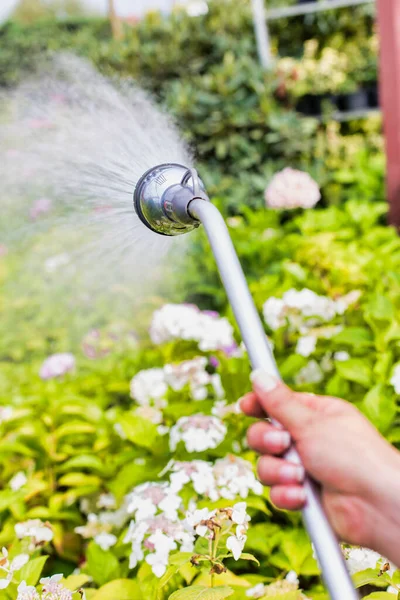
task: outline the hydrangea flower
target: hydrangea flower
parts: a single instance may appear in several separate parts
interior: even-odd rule
[[[284,326],[288,323],[291,329],[305,334],[304,326],[313,326],[319,322],[326,322],[332,320],[336,315],[341,314],[345,311],[345,304],[341,301],[336,301],[324,296],[320,296],[309,289],[305,288],[300,291],[295,289],[291,289],[284,293],[282,298],[271,297],[264,303],[263,310],[264,319],[267,324],[272,330],[276,330]]]
[[[28,481],[26,476],[24,472],[20,471],[13,476],[9,483],[10,488],[14,491],[17,491],[23,487],[27,482]]]
[[[216,448],[224,439],[227,432],[227,427],[221,420],[213,416],[208,416],[201,414],[196,415],[181,417],[174,426],[170,429],[170,450],[173,452],[181,441],[184,443],[185,447],[188,452],[202,452],[208,449]]]
[[[346,560],[347,567],[351,575],[353,575],[358,572],[368,569],[375,569],[379,568],[378,564],[389,562],[378,553],[367,548],[359,547],[355,547],[351,548],[347,548],[343,550]],[[392,564],[390,567],[389,574],[393,574],[396,569]]]
[[[251,463],[239,457],[232,455],[216,460],[213,470],[216,484],[220,497],[228,499],[233,499],[239,496],[246,499],[250,492],[260,496],[263,492],[263,486],[255,476]]]
[[[61,584],[59,583],[64,576],[61,574],[57,574],[50,577],[40,579],[40,583],[43,585],[42,592],[42,600],[72,600],[73,596],[73,592],[66,588]]]
[[[140,406],[135,409],[135,414],[142,418],[147,420],[156,425],[162,424],[163,418],[163,413],[157,408],[150,406]]]
[[[334,353],[333,358],[336,361],[340,362],[344,362],[350,359],[350,356],[348,352],[346,351],[339,351]]]
[[[127,533],[124,539],[124,543],[131,543],[132,545],[129,561],[130,568],[134,568],[137,564],[145,559],[147,563],[151,565],[153,573],[159,578],[165,573],[168,563],[169,553],[179,547],[180,551],[185,552],[192,552],[194,545],[194,535],[188,531],[187,527],[181,521],[170,521],[165,515],[161,514],[139,521],[132,520],[129,525]]]
[[[189,462],[173,462],[169,467],[172,472],[170,476],[170,482],[171,488],[177,492],[180,492],[186,484],[191,483],[196,493],[201,496],[205,496],[211,500],[216,501],[220,496],[217,487],[212,464],[205,461],[197,460]]]
[[[163,513],[168,520],[175,521],[178,519],[178,510],[182,504],[182,500],[173,488],[166,482],[157,483],[155,482],[148,482],[138,486],[129,494],[125,496],[126,507],[127,513],[133,515],[136,522],[155,516],[157,512]]]
[[[0,258],[1,258],[7,255],[8,251],[7,247],[3,244],[0,243]]]
[[[189,383],[192,397],[196,400],[203,400],[207,398],[208,394],[207,385],[212,385],[217,396],[223,396],[224,392],[222,388],[219,375],[213,375],[208,373],[206,369],[208,362],[206,357],[199,356],[193,359],[184,361],[178,364],[169,364],[164,366],[165,379],[168,384],[173,390],[178,391],[182,390]]]
[[[76,364],[75,357],[70,353],[58,353],[50,356],[44,361],[41,367],[40,372],[40,377],[44,380],[53,379],[51,378],[59,377],[65,374],[74,370]]]
[[[308,173],[287,167],[274,175],[265,191],[265,200],[268,207],[280,209],[311,208],[315,206],[321,198],[320,190],[318,185]]]
[[[131,397],[141,405],[148,405],[152,400],[156,406],[161,407],[165,405],[165,397],[168,390],[168,386],[165,380],[164,368],[152,368],[138,372],[131,381],[130,387]]]
[[[95,542],[104,550],[107,550],[117,542],[117,537],[110,532],[111,524],[102,518],[105,513],[100,513],[100,516],[91,512],[88,516],[88,520],[86,525],[76,527],[74,531],[84,538],[89,539],[93,538]]]
[[[30,216],[31,220],[35,220],[42,216],[46,214],[51,211],[52,205],[52,201],[47,198],[40,198],[34,202],[30,210]]]
[[[46,272],[51,274],[57,271],[62,267],[67,266],[70,262],[70,257],[66,252],[61,254],[50,257],[45,261],[44,266]]]
[[[400,363],[396,365],[395,366],[393,370],[392,376],[390,380],[391,385],[394,387],[396,394],[400,394]]]
[[[193,510],[187,512],[185,522],[188,528],[196,535],[214,541],[217,530],[221,536],[227,535],[225,541],[226,547],[232,554],[234,559],[238,560],[242,553],[247,537],[248,522],[250,518],[246,511],[246,502],[236,503],[232,508],[227,508],[217,509],[210,511],[206,508]],[[234,526],[234,533],[231,531]]]
[[[150,328],[150,336],[154,344],[159,344],[178,339],[198,341],[199,350],[206,351],[230,349],[237,346],[233,334],[233,328],[226,318],[220,318],[218,314],[207,311],[201,311],[197,306],[182,304],[166,304],[154,313]]]
[[[26,581],[22,581],[19,585],[17,589],[18,593],[17,598],[16,600],[40,600],[40,599],[39,595],[34,586],[28,585],[27,586]]]
[[[323,380],[324,376],[322,369],[316,361],[311,360],[295,375],[294,380],[296,385],[314,384],[319,383]]]
[[[299,338],[297,344],[295,352],[300,355],[306,357],[310,356],[316,349],[317,339],[314,335],[308,335],[307,336],[303,336]]]
[[[8,553],[7,549],[3,547],[2,550],[2,557],[0,563],[0,589],[5,589],[8,587],[12,580],[15,572],[19,571],[29,560],[29,554],[19,554],[10,562],[8,558]],[[2,577],[4,573],[7,577]]]
[[[54,533],[49,522],[44,523],[39,519],[33,519],[18,523],[14,527],[14,529],[18,539],[29,538],[34,546],[38,546],[48,542],[52,541]]]

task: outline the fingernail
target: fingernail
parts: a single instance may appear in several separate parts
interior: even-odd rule
[[[303,466],[299,465],[285,464],[280,468],[279,473],[280,478],[282,482],[290,483],[291,482],[296,481],[300,483],[303,482],[305,475],[305,471]]]
[[[269,392],[276,388],[279,382],[278,379],[262,369],[257,369],[252,372],[250,378],[252,382],[264,392]]]
[[[286,491],[285,492],[286,496],[286,500],[292,501],[298,503],[304,503],[306,500],[306,492],[304,488],[302,487],[288,487]]]
[[[263,437],[265,444],[272,444],[279,447],[283,448],[288,448],[291,444],[291,437],[289,431],[277,430],[272,430],[265,433]]]
[[[244,412],[241,406],[242,401],[244,400],[244,396],[242,397],[240,397],[235,404],[235,412],[239,414]]]

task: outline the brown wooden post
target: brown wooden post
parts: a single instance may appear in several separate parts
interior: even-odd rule
[[[380,38],[380,97],[383,114],[387,161],[387,192],[390,205],[389,216],[390,223],[400,228],[400,0],[377,0],[378,16],[378,23]]]

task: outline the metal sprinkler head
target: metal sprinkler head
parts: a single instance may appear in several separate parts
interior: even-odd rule
[[[209,200],[205,191],[203,184],[194,168],[190,169],[182,165],[171,163],[159,165],[148,170],[139,180],[134,192],[134,204],[136,212],[143,223],[154,232],[168,236],[176,236],[191,231],[199,226],[200,222],[190,214],[188,208],[191,201],[195,199]]]

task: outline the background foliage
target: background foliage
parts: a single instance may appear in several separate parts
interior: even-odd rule
[[[395,365],[400,361],[400,243],[395,232],[385,225],[381,120],[375,117],[339,124],[330,119],[329,106],[321,120],[300,117],[289,97],[280,96],[278,72],[262,73],[257,62],[248,3],[229,0],[211,3],[208,15],[194,19],[179,11],[167,19],[153,13],[135,27],[127,27],[123,42],[112,41],[108,22],[101,20],[69,19],[60,22],[42,18],[27,26],[11,21],[0,29],[0,84],[6,89],[16,84],[47,55],[65,48],[88,57],[108,76],[133,77],[154,94],[177,119],[186,139],[193,145],[209,192],[225,214],[259,310],[270,296],[281,297],[286,290],[307,288],[333,299],[359,289],[359,300],[331,324],[342,327],[333,337],[321,337],[311,358],[295,353],[299,334],[282,329],[269,331],[284,379],[295,388],[345,397],[356,404],[394,444],[400,444],[398,396],[390,382]],[[106,334],[105,353],[94,360],[87,357],[81,344],[91,327],[109,331],[105,308],[80,315],[72,341],[65,320],[59,318],[53,295],[46,302],[32,280],[30,292],[16,296],[7,284],[18,274],[23,254],[0,256],[0,309],[0,394],[2,405],[14,409],[11,418],[1,418],[0,467],[0,543],[16,554],[24,549],[15,541],[14,524],[34,518],[52,522],[54,541],[32,553],[32,558],[49,557],[28,580],[36,585],[43,567],[46,575],[58,572],[82,579],[69,581],[72,591],[89,582],[87,597],[97,600],[108,597],[162,600],[193,582],[203,586],[207,572],[179,566],[161,588],[145,563],[130,571],[122,531],[114,548],[106,550],[76,534],[75,528],[86,523],[81,500],[112,492],[119,503],[133,487],[157,477],[172,455],[154,424],[135,415],[137,405],[129,393],[129,381],[141,370],[204,355],[194,344],[179,341],[161,346],[150,344],[147,332],[148,313],[163,302],[160,297],[149,300],[144,327],[140,312],[118,324],[120,333],[112,344]],[[295,569],[309,598],[326,598],[318,577],[318,569],[298,516],[274,509],[266,491],[261,497],[248,496],[252,522],[246,547],[262,564],[228,561],[228,573],[219,577],[219,586],[232,586],[234,600],[244,600],[246,586],[278,579]],[[374,27],[372,7],[359,7],[271,23],[275,54],[301,58],[307,40],[318,39],[320,48],[336,48],[352,56],[353,47],[365,47],[368,69],[352,64],[347,75],[356,88],[376,78],[376,55],[370,50]],[[203,233],[199,232],[181,262],[180,277],[165,287],[169,301],[191,301],[206,309],[215,309],[233,320]],[[323,198],[318,208],[302,213],[272,212],[263,208],[263,192],[273,173],[288,165],[306,170],[321,184]],[[218,353],[220,374],[228,403],[232,403],[248,389],[249,366],[246,358],[228,358]],[[42,381],[37,374],[46,355],[71,350],[77,357],[77,370],[61,379]],[[165,419],[168,426],[197,409],[209,414],[215,401],[212,393],[196,407],[186,390],[169,396]],[[228,440],[240,442],[239,453],[254,465],[255,459],[242,442],[248,421],[230,415]],[[311,360],[321,366],[319,381],[299,381],[298,375]],[[195,458],[213,461],[233,450],[226,440],[220,447]],[[389,580],[373,572],[357,581],[387,587]],[[10,488],[11,477],[23,471],[28,482],[17,491]],[[298,600],[300,592],[270,597]],[[348,352],[348,360],[334,361],[336,352]],[[15,587],[2,596],[15,598]],[[114,427],[117,423],[123,428],[123,438]],[[194,459],[183,452],[179,459]],[[78,566],[81,574],[71,575]]]

